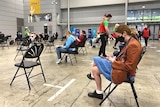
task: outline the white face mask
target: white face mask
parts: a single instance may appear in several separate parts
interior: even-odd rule
[[[145,28],[147,28],[147,25],[145,25]]]

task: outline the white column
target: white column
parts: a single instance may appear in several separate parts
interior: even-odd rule
[[[70,32],[70,0],[68,0],[68,29]]]
[[[128,5],[128,0],[125,0],[125,23],[127,26],[127,17]]]

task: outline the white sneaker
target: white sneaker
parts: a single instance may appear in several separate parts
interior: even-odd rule
[[[60,64],[61,63],[61,59],[57,59],[59,60],[55,63]]]

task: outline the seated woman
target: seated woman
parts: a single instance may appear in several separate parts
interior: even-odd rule
[[[81,35],[77,38],[76,39],[76,44],[77,48],[78,46],[82,46],[83,44],[83,42],[86,37],[86,32],[83,30],[82,29]]]
[[[57,64],[61,63],[61,54],[62,52],[73,51],[77,49],[70,47],[72,44],[72,43],[76,41],[76,39],[72,34],[70,31],[66,31],[65,36],[66,34],[66,38],[67,38],[65,43],[64,46],[59,46],[56,48],[57,58],[58,56],[58,61],[56,62]]]
[[[132,33],[130,28],[126,25],[120,25],[116,30],[117,34],[123,36],[125,40],[125,45],[117,57],[107,56],[109,57],[95,57],[93,58],[94,62],[92,69],[93,78],[90,73],[86,76],[90,79],[95,79],[96,85],[96,89],[92,94],[92,92],[87,94],[89,95],[87,96],[100,99],[103,99],[103,93],[101,83],[101,78],[100,74],[103,74],[107,80],[111,81],[116,84],[119,84],[123,82],[127,79],[127,75],[129,72],[130,77],[134,78],[136,71],[136,69],[139,59],[142,49],[141,45],[140,44],[136,35]]]

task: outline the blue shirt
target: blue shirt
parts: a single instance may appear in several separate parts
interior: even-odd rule
[[[65,45],[64,44],[63,48],[68,49],[72,51],[76,50],[74,49],[76,48],[69,48],[71,44],[75,41],[76,41],[76,38],[72,35],[70,35],[67,39]]]

